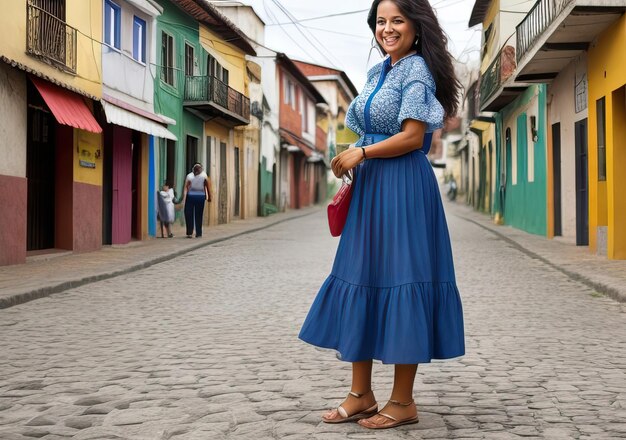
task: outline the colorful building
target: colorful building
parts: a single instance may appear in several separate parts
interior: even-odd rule
[[[103,244],[125,244],[134,239],[142,240],[156,235],[156,209],[155,144],[168,140],[176,141],[177,137],[165,128],[170,120],[154,113],[154,81],[151,70],[156,63],[156,19],[161,13],[161,8],[149,2],[138,2],[134,0],[104,0],[104,27],[102,51],[103,83],[101,124],[104,129],[103,168]]]
[[[246,55],[251,79],[249,86],[251,105],[251,122],[247,130],[253,135],[250,130],[258,130],[259,134],[258,145],[258,215],[265,216],[277,212],[279,208],[284,209],[285,205],[280,206],[280,182],[278,173],[280,156],[280,137],[278,133],[278,119],[279,103],[276,58],[277,53],[265,46],[265,24],[251,6],[244,5],[239,2],[215,2],[215,6],[249,37],[250,43],[258,56]],[[258,75],[256,65],[261,71]],[[260,85],[256,82],[260,78]]]
[[[626,163],[626,60],[626,17],[623,13],[620,17],[604,30],[589,48],[588,62],[589,82],[589,171],[589,243],[591,250],[612,259],[626,259],[626,174],[624,170]]]
[[[592,1],[574,0],[556,3],[539,0],[517,27],[517,80],[547,84],[547,117],[548,129],[547,159],[548,179],[547,196],[548,236],[562,236],[564,240],[580,245],[590,245],[592,251],[614,258],[626,258],[624,243],[619,237],[626,232],[626,227],[619,228],[626,218],[620,216],[620,197],[610,198],[609,189],[619,188],[619,174],[609,173],[608,161],[609,151],[618,153],[610,158],[619,158],[619,140],[624,134],[607,127],[610,120],[614,127],[621,127],[626,120],[623,111],[624,101],[619,94],[625,83],[623,56],[626,43],[623,24],[626,0],[601,4]],[[612,161],[611,166],[615,167],[618,162]]]
[[[169,127],[179,141],[162,141],[157,152],[158,162],[158,181],[172,181],[178,196],[182,195],[185,178],[197,160],[203,164],[212,184],[213,192],[213,201],[205,211],[205,222],[211,225],[227,222],[241,216],[242,188],[243,138],[240,133],[236,138],[234,127],[250,123],[250,102],[245,93],[247,77],[245,54],[255,54],[242,32],[208,3],[191,0],[159,0],[164,13],[157,19],[157,39],[160,49],[157,53],[158,79],[155,89],[155,110],[177,122]]]
[[[5,4],[0,19],[0,26],[8,37],[0,41],[0,164],[0,219],[5,226],[0,233],[0,265],[23,263],[27,255],[59,249],[81,252],[99,249],[102,244],[102,184],[103,180],[102,129],[93,114],[102,93],[102,60],[100,40],[103,26],[102,0],[17,0]]]
[[[321,104],[328,105],[323,97],[307,78],[285,54],[279,53],[277,57],[278,77],[280,94],[279,127],[281,142],[280,175],[283,192],[287,207],[294,209],[305,207],[323,200],[324,195],[322,189],[326,184],[326,166],[323,160],[326,153],[326,135],[319,134],[318,113],[317,105]]]
[[[514,74],[516,67],[516,50],[515,27],[524,17],[531,5],[527,2],[517,2],[510,0],[476,0],[469,23],[470,27],[482,23],[483,35],[479,90],[480,112],[472,122],[471,129],[479,138],[478,152],[471,159],[472,189],[470,199],[475,208],[490,213],[498,223],[508,224],[534,234],[547,235],[546,164],[546,92],[544,86],[535,86],[525,81],[517,81]]]

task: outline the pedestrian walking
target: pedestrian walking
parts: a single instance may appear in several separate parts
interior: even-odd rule
[[[206,202],[211,202],[211,192],[210,181],[201,164],[197,163],[193,165],[192,171],[186,176],[184,200],[185,200],[184,208],[186,227],[186,237],[191,239],[195,225],[196,238],[202,237],[202,228],[204,207]]]
[[[166,230],[168,238],[172,238],[174,236],[171,230],[171,225],[175,220],[175,196],[174,189],[170,187],[169,183],[165,182],[158,194],[157,214],[161,227],[161,237],[164,238],[164,226]]]
[[[360,135],[359,143],[332,159],[331,167],[335,176],[340,177],[353,169],[352,199],[332,270],[313,303],[300,332],[301,339],[314,345],[338,351],[341,360],[352,363],[352,385],[347,397],[339,407],[323,415],[323,422],[336,423],[356,420],[364,427],[378,429],[419,422],[417,410],[413,397],[413,385],[418,364],[433,360],[459,357],[465,353],[462,305],[456,284],[449,235],[437,181],[427,158],[433,131],[442,127],[444,118],[457,112],[460,85],[455,76],[445,36],[427,0],[374,0],[367,21],[374,34],[376,44],[388,56],[370,70],[363,91],[350,105],[346,118],[347,126]],[[393,390],[387,404],[379,411],[371,385],[372,359],[395,365]]]

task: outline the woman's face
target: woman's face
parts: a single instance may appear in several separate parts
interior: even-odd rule
[[[413,24],[402,13],[396,4],[391,0],[384,0],[378,5],[377,12],[376,27],[375,36],[377,41],[381,46],[391,57],[392,62],[396,62],[411,51],[416,38],[416,33]]]

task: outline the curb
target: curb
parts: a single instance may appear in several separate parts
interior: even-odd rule
[[[106,273],[75,279],[52,285],[39,288],[29,291],[18,293],[6,297],[0,298],[0,310],[8,308],[42,298],[74,288],[100,281],[113,278],[140,270],[169,260],[208,246],[235,238],[257,232],[279,224],[312,215],[318,212],[318,210],[313,210],[303,214],[295,215],[285,218],[257,227],[222,237],[202,242],[173,252],[166,255],[162,255],[122,269]]]
[[[509,244],[519,251],[532,258],[538,260],[556,270],[564,274],[574,281],[579,282],[596,291],[611,298],[620,303],[626,303],[626,292],[603,283],[594,280],[582,274],[564,268],[552,262],[548,259],[525,247],[515,240],[496,230],[477,221],[460,214],[454,213],[455,216],[459,218],[474,224],[492,233],[502,240]]]

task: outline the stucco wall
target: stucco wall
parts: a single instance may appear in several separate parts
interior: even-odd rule
[[[0,116],[0,158],[0,175],[25,177],[26,169],[27,103],[26,91],[26,78],[24,73],[0,62]]]
[[[0,16],[0,28],[4,34],[12,37],[0,39],[0,54],[12,59],[61,82],[93,96],[100,97],[102,88],[101,57],[101,47],[103,19],[103,11],[102,0],[66,0],[66,24],[78,29],[77,38],[77,75],[68,74],[26,53],[26,43],[27,13],[26,0],[10,0],[2,3],[3,10]]]
[[[553,124],[560,123],[560,134],[561,154],[560,158],[561,182],[561,211],[562,235],[565,240],[572,243],[576,243],[576,160],[575,137],[575,123],[586,118],[588,111],[586,107],[580,112],[576,114],[575,95],[576,78],[586,74],[587,59],[585,54],[578,58],[573,60],[566,68],[561,71],[548,88],[548,130],[552,129]]]

